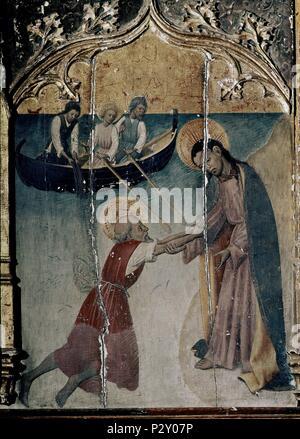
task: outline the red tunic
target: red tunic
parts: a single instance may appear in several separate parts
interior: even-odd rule
[[[96,376],[83,382],[80,387],[89,392],[96,393],[101,392],[101,384],[100,373],[101,361],[99,336],[104,335],[106,326],[108,334],[105,335],[105,344],[107,355],[105,364],[108,380],[115,383],[119,387],[134,391],[138,386],[139,365],[138,360],[138,348],[128,301],[127,289],[135,283],[143,270],[144,264],[132,273],[126,276],[126,269],[131,256],[141,242],[133,240],[117,244],[113,247],[104,265],[102,272],[102,279],[99,287],[93,288],[86,298],[79,312],[72,330],[65,345],[54,353],[56,362],[59,368],[69,377],[89,369],[96,370]]]

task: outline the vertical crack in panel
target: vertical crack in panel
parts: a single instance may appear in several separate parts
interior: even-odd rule
[[[100,365],[100,370],[99,372],[100,376],[101,388],[99,396],[101,404],[105,407],[107,406],[107,369],[106,364],[107,356],[107,352],[105,344],[105,338],[109,333],[109,329],[110,323],[103,299],[102,292],[101,274],[99,272],[99,260],[97,246],[97,242],[95,230],[96,224],[95,217],[96,217],[94,185],[94,172],[93,168],[95,139],[95,102],[96,82],[95,78],[96,62],[96,58],[94,57],[91,62],[91,91],[90,112],[92,120],[91,141],[91,147],[89,159],[90,171],[89,170],[90,203],[90,210],[89,233],[91,240],[92,252],[95,264],[95,269],[97,282],[96,286],[97,290],[97,303],[99,307],[100,313],[103,318],[103,328],[100,328],[98,339],[99,343]]]
[[[208,233],[208,220],[207,197],[207,186],[208,182],[207,171],[208,146],[209,134],[208,120],[209,112],[209,89],[210,67],[212,57],[210,53],[206,51],[205,56],[204,71],[203,92],[204,114],[204,137],[203,158],[202,169],[204,177],[204,230],[205,252],[205,270],[208,295],[209,328],[209,338],[211,338],[213,329],[214,319],[212,304],[211,277],[209,267],[209,256]],[[215,405],[218,406],[218,391],[215,366],[213,369],[215,388]],[[213,353],[213,364],[214,362],[214,350]]]

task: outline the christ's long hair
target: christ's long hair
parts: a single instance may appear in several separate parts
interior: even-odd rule
[[[214,146],[218,146],[220,149],[223,157],[230,163],[235,167],[236,167],[236,165],[240,163],[245,163],[235,158],[234,158],[226,148],[224,148],[224,147],[220,141],[213,139],[209,139],[207,143],[207,148],[211,151],[212,151]],[[196,156],[198,152],[203,152],[204,146],[204,139],[201,139],[193,145],[191,153],[193,163],[196,165],[194,161],[195,157]]]

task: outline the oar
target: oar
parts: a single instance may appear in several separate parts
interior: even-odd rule
[[[108,159],[103,158],[102,160],[103,162],[110,171],[116,176],[119,181],[127,187],[128,185],[127,181],[121,178],[121,177],[111,165],[107,160]],[[160,225],[166,229],[168,233],[170,233],[172,229],[171,228],[168,224],[160,222],[162,223]],[[151,209],[148,205],[147,207],[149,211],[150,215],[152,215]],[[161,218],[159,215],[158,218],[161,222],[163,220]],[[157,189],[157,186],[156,187]]]
[[[159,191],[159,187],[151,180],[138,163],[131,155],[129,152],[123,149],[129,160],[132,164],[134,164],[151,186],[155,189]],[[174,211],[178,213],[178,211],[173,207],[169,204],[169,207]]]
[[[19,143],[16,148],[16,152],[19,153],[20,153],[22,147],[26,142],[25,138],[24,140],[23,138]]]
[[[125,150],[123,150],[127,156],[130,162],[133,163],[136,167],[141,173],[148,182],[150,185],[152,187],[156,189],[160,189],[159,188],[148,176],[137,162],[131,155],[130,153]]]
[[[166,131],[159,135],[158,135],[150,140],[149,142],[145,143],[144,148],[150,147],[151,146],[157,142],[158,142],[168,135],[169,133],[170,135],[173,131],[174,130],[170,129]]]
[[[116,172],[112,165],[109,163],[107,159],[103,158],[101,159],[105,165],[115,176],[120,182],[127,186],[128,184],[126,180],[122,179],[120,175]]]

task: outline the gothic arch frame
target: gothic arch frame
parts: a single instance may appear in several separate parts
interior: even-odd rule
[[[19,297],[18,281],[15,274],[14,211],[13,184],[14,172],[9,163],[12,159],[12,152],[8,150],[13,143],[12,119],[9,113],[14,114],[21,103],[28,98],[37,98],[44,87],[53,83],[60,91],[62,98],[80,100],[80,89],[74,79],[69,76],[70,67],[79,60],[89,64],[92,58],[101,51],[112,50],[130,44],[150,29],[165,41],[174,46],[194,49],[221,57],[231,63],[234,62],[241,85],[249,81],[256,81],[268,92],[270,87],[286,111],[295,115],[295,130],[294,195],[296,226],[294,285],[294,318],[295,324],[300,321],[300,257],[299,249],[300,223],[300,191],[299,166],[300,118],[299,113],[300,97],[296,98],[267,54],[264,50],[251,51],[237,42],[236,36],[231,36],[214,26],[209,26],[205,33],[197,31],[199,24],[195,18],[196,31],[190,31],[187,27],[181,28],[170,23],[160,12],[157,0],[145,1],[138,16],[122,29],[105,34],[87,36],[82,34],[77,38],[71,39],[63,44],[43,52],[26,67],[13,82],[7,98],[1,93],[1,190],[2,194],[1,209],[1,245],[1,295],[0,299],[1,323],[5,328],[1,341],[2,354],[0,360],[1,377],[0,404],[12,405],[16,399],[15,384],[22,369],[22,358],[24,358],[20,341],[20,314],[17,308],[16,297]],[[293,351],[290,355],[290,364],[297,382],[296,399],[300,405],[300,356]],[[253,69],[253,77],[245,80],[241,75],[243,62]],[[297,34],[296,54],[299,59],[299,20],[296,26]],[[211,413],[222,416],[226,413],[212,409]],[[297,11],[300,5],[296,1]],[[11,102],[9,107],[5,101]]]

